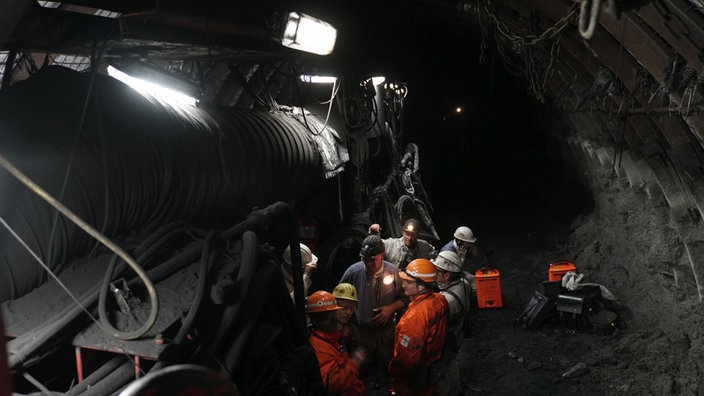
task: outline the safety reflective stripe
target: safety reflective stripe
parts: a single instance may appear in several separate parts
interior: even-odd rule
[[[311,308],[316,306],[319,307],[332,305],[336,305],[336,301],[330,301],[324,302],[326,301],[319,300],[319,301],[313,304],[307,304],[307,307]]]
[[[428,274],[417,273],[417,272],[405,270],[406,274],[407,274],[412,277],[419,278],[428,278],[435,277],[436,275],[436,273]]]

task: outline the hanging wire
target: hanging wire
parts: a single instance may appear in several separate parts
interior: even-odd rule
[[[78,125],[71,150],[58,197],[59,200],[62,200],[65,194],[72,169],[74,160],[85,124],[85,121],[94,88],[94,82],[97,74],[99,63],[106,45],[107,40],[100,41],[100,47],[96,41],[92,48],[92,61],[91,76]],[[47,256],[50,262],[53,260],[53,242],[58,224],[59,220],[59,212],[56,211],[52,220],[48,243],[48,252]],[[104,231],[107,224],[107,216],[105,216],[104,223],[101,229]],[[106,212],[109,208],[106,205]]]
[[[624,48],[623,44],[625,37],[625,33],[627,24],[625,21],[621,21],[622,27],[619,42],[619,49],[617,57],[617,61],[614,73],[614,80],[618,81],[618,77],[620,72],[621,63],[623,56],[623,48]],[[622,97],[619,107],[618,111],[616,113],[617,117],[621,112],[623,104],[625,100],[625,97]],[[623,146],[623,141],[622,144]]]
[[[310,127],[307,122],[306,116],[306,112],[304,107],[300,107],[304,122],[307,128],[313,136],[317,136],[321,134],[326,130],[329,120],[330,115],[333,105],[334,100],[337,95],[339,88],[337,80],[333,84],[331,91],[331,96],[329,100],[322,102],[318,102],[321,104],[327,104],[328,108],[325,120],[319,132],[316,132],[315,129]]]

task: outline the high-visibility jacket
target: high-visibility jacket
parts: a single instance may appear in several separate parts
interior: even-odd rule
[[[364,394],[364,384],[359,378],[359,369],[348,353],[345,349],[344,344],[340,342],[342,338],[342,333],[338,331],[330,332],[323,332],[314,328],[309,337],[309,341],[316,354],[327,395],[354,396]]]
[[[436,292],[416,296],[410,303],[407,310],[396,326],[394,350],[394,355],[388,369],[392,386],[398,395],[432,395],[433,385],[430,379],[430,366],[441,358],[449,315],[449,308],[446,299]]]

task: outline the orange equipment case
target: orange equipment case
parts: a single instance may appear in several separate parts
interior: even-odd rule
[[[563,276],[568,272],[573,272],[577,273],[577,269],[575,264],[573,262],[565,260],[561,260],[550,264],[549,268],[548,277],[549,281],[561,281]]]
[[[478,308],[498,308],[503,306],[500,276],[499,270],[491,267],[483,267],[475,272],[476,291],[478,304]]]

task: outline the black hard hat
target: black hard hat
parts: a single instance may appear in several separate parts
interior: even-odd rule
[[[420,224],[419,221],[413,218],[410,218],[405,222],[403,227],[403,231],[411,233],[419,233],[420,228]]]
[[[384,244],[380,236],[376,235],[369,235],[363,240],[361,249],[360,250],[360,256],[362,258],[375,256],[385,251]]]

